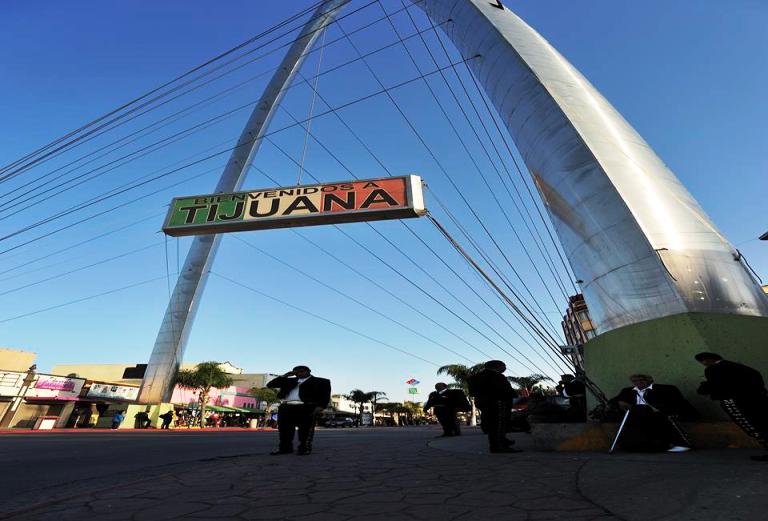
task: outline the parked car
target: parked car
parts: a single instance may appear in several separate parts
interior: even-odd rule
[[[347,427],[354,427],[354,421],[350,418],[335,418],[328,420],[324,426],[333,428],[340,427],[342,428]]]

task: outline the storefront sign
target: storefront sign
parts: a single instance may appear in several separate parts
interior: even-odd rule
[[[181,197],[173,199],[163,229],[165,233],[172,236],[179,236],[279,228],[418,217],[425,214],[421,177],[411,176],[266,189],[255,191]]]
[[[96,398],[117,400],[130,401],[134,401],[137,399],[139,391],[139,387],[118,385],[99,383],[93,383],[89,389],[86,396],[89,398]]]
[[[45,398],[57,400],[67,400],[76,399],[79,395],[85,382],[84,379],[50,375],[45,375],[39,374],[25,394],[26,397],[39,398]]]
[[[25,373],[21,372],[0,371],[0,396],[18,396],[23,384]]]

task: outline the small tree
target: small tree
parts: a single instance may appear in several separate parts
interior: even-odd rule
[[[363,391],[359,389],[354,389],[348,394],[343,396],[347,399],[351,401],[356,404],[359,404],[358,416],[359,418],[359,424],[362,425],[362,421],[363,405],[371,401],[372,397],[370,394]]]
[[[204,421],[207,403],[209,398],[210,390],[215,387],[221,389],[229,387],[233,384],[233,379],[225,371],[220,368],[220,362],[210,361],[200,363],[193,369],[181,369],[177,372],[176,379],[176,383],[182,387],[196,390],[199,394],[198,398],[200,407],[200,426],[204,429]]]
[[[461,364],[453,364],[440,367],[437,371],[437,375],[445,374],[453,378],[454,382],[449,387],[462,389],[467,396],[469,396],[469,378],[473,375],[483,370],[485,364],[477,364],[472,366],[468,366]],[[474,397],[469,397],[471,406],[470,425],[477,426],[477,412]]]
[[[265,410],[264,425],[266,426],[270,417],[270,412],[272,405],[279,403],[279,399],[277,397],[277,390],[265,387],[263,388],[258,388],[254,387],[249,390],[249,393],[259,401],[265,403]]]
[[[541,390],[541,383],[547,381],[552,381],[552,379],[542,374],[532,374],[528,376],[507,376],[507,378],[510,382],[518,387],[525,395],[529,395],[536,390]]]
[[[367,393],[369,395],[372,406],[372,426],[375,426],[375,415],[377,408],[379,400],[386,400],[387,396],[385,392],[375,391],[371,391]]]

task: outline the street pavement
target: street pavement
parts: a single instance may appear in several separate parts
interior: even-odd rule
[[[768,465],[748,460],[753,451],[732,450],[666,454],[541,453],[530,450],[520,454],[487,454],[484,437],[474,428],[458,438],[434,438],[440,431],[433,427],[319,430],[312,456],[268,456],[275,445],[276,432],[103,432],[0,436],[0,456],[3,462],[3,484],[0,488],[0,519],[27,520],[126,520],[209,519],[333,521],[362,520],[491,520],[528,521],[573,520],[755,521],[765,519],[768,508]],[[519,447],[531,449],[529,435],[514,435]]]

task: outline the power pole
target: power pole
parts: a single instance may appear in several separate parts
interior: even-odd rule
[[[138,399],[138,403],[157,403],[169,401],[173,390],[175,376],[181,361],[194,320],[220,240],[220,235],[203,235],[195,237],[186,258],[169,303],[144,375]],[[263,93],[244,128],[215,189],[216,193],[227,193],[239,190],[259,147],[261,140],[287,88],[305,60],[306,55],[322,32],[349,0],[328,0],[318,7],[288,51]]]

